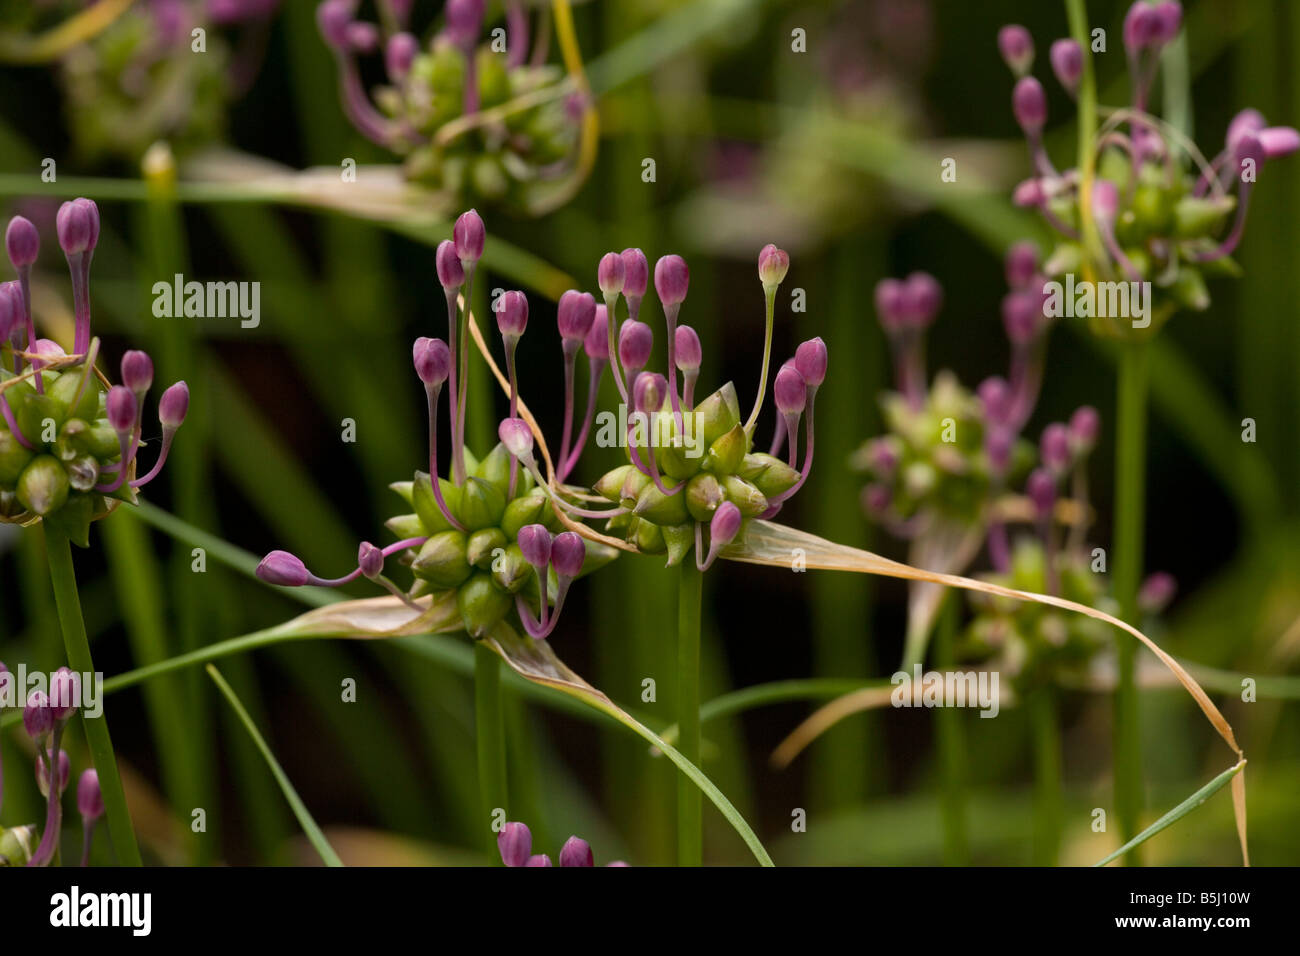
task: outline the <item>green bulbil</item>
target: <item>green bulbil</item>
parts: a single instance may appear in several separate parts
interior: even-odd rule
[[[477,572],[460,588],[457,595],[457,604],[467,631],[475,639],[481,639],[504,618],[514,604],[510,594],[497,585],[490,574]]]
[[[462,489],[461,500],[458,515],[465,527],[471,531],[499,525],[503,517],[506,504],[505,494],[496,485],[477,477],[469,477]]]
[[[449,530],[431,536],[420,549],[412,565],[412,571],[416,576],[440,588],[453,588],[463,583],[471,574],[471,567],[466,554],[467,538],[461,531]]]
[[[44,454],[36,457],[24,468],[17,481],[16,492],[19,502],[29,511],[36,515],[44,517],[62,507],[68,499],[70,485],[66,471],[61,463],[52,455]]]
[[[499,527],[480,529],[468,537],[466,548],[466,557],[468,562],[476,567],[486,570],[490,570],[492,565],[494,551],[503,550],[508,542],[506,535]]]
[[[685,494],[681,492],[669,495],[664,494],[655,484],[649,483],[638,497],[633,513],[639,517],[656,525],[674,525],[686,522],[689,518],[685,501]]]

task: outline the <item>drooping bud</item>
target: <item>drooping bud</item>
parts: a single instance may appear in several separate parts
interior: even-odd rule
[[[687,325],[679,325],[675,330],[674,336],[675,350],[675,361],[678,368],[683,371],[697,371],[702,363],[702,348],[698,335],[693,328]]]
[[[35,690],[28,697],[23,713],[23,725],[28,735],[34,740],[40,740],[54,728],[54,719],[47,695],[43,691]]]
[[[48,798],[50,772],[44,754],[38,753],[36,763],[35,773],[38,786],[42,797]],[[70,758],[66,752],[60,748],[57,761],[58,767],[57,793],[61,794],[66,790],[70,774]]]
[[[78,783],[77,794],[77,804],[79,813],[87,823],[96,820],[105,813],[101,789],[99,783],[97,772],[93,767],[83,771]]]
[[[457,289],[464,283],[465,275],[461,260],[457,253],[457,245],[451,240],[443,240],[437,248],[435,257],[436,269],[440,283],[445,290]]]
[[[773,387],[774,400],[778,409],[785,415],[800,413],[804,410],[807,400],[807,384],[795,366],[786,365],[781,368],[776,375]]]
[[[638,248],[627,248],[621,254],[624,267],[624,278],[622,292],[630,301],[639,299],[644,296],[648,288],[649,276],[649,268],[648,261],[643,251]]]
[[[310,573],[303,563],[297,556],[283,550],[276,550],[267,554],[257,566],[255,573],[259,579],[269,584],[290,587],[304,586],[310,579]]]
[[[648,324],[635,320],[626,320],[619,331],[618,349],[620,362],[625,368],[635,370],[643,369],[649,360],[653,349],[653,331]]]
[[[710,550],[719,549],[731,543],[739,533],[743,519],[740,509],[730,501],[725,501],[714,511],[710,524]]]
[[[768,244],[760,251],[758,259],[758,269],[760,280],[765,289],[774,289],[783,281],[789,269],[790,261],[788,253],[772,244]]]
[[[1030,136],[1037,136],[1041,131],[1047,119],[1047,107],[1046,96],[1042,86],[1037,79],[1031,76],[1025,76],[1017,82],[1013,90],[1012,106],[1015,119],[1025,133]]]
[[[65,666],[58,669],[51,678],[49,702],[55,721],[65,720],[73,714],[79,706],[81,690],[80,676]]]
[[[583,840],[575,835],[570,837],[562,847],[559,857],[559,867],[594,867],[594,855],[587,841]]]
[[[582,342],[590,331],[596,316],[596,303],[593,295],[568,289],[560,298],[557,311],[557,323],[560,335],[565,341]]]
[[[1072,459],[1069,429],[1062,423],[1052,423],[1045,428],[1040,439],[1040,457],[1044,466],[1054,475],[1058,477],[1068,471]]]
[[[372,581],[382,573],[384,564],[384,556],[382,550],[370,542],[363,542],[359,545],[358,556],[358,566],[364,576]]]
[[[826,377],[828,362],[828,353],[825,342],[819,337],[801,343],[797,348],[795,355],[795,367],[809,388],[814,389],[822,385]]]
[[[1037,246],[1032,240],[1024,240],[1015,243],[1008,249],[1005,259],[1005,273],[1008,287],[1018,290],[1028,285],[1037,273],[1039,262],[1039,251]]]
[[[552,542],[550,555],[557,577],[561,579],[575,579],[581,572],[586,554],[586,543],[580,535],[571,531],[565,531],[555,536]]]
[[[1290,127],[1269,127],[1258,132],[1257,136],[1265,158],[1270,160],[1279,158],[1294,152],[1300,148],[1300,131]]]
[[[441,339],[425,337],[419,337],[413,345],[413,361],[417,375],[425,385],[440,386],[446,381],[449,375],[452,361],[449,348],[446,342]]]
[[[550,531],[542,524],[531,524],[521,528],[516,540],[525,559],[529,564],[538,569],[545,569],[551,560],[553,540]]]
[[[503,293],[496,302],[497,323],[501,334],[506,337],[520,337],[526,329],[528,317],[528,305],[526,296],[520,291],[511,290]]]
[[[625,281],[625,262],[619,253],[609,252],[602,257],[598,265],[598,286],[606,297],[619,295],[623,290]]]
[[[146,352],[139,350],[128,350],[123,356],[121,363],[121,376],[123,385],[138,397],[143,395],[152,385],[154,373],[153,363]]]
[[[603,305],[596,305],[593,320],[584,340],[583,346],[588,358],[594,361],[607,362],[609,358],[607,308]]]
[[[665,306],[678,305],[685,300],[689,286],[689,269],[684,259],[677,255],[667,255],[660,258],[655,266],[654,279],[656,290],[661,303]]]
[[[508,867],[522,867],[526,865],[529,859],[531,851],[531,832],[525,824],[518,822],[506,822],[498,835],[498,847],[503,863]]]
[[[6,230],[5,239],[7,252],[13,266],[19,270],[29,267],[36,261],[39,251],[39,234],[34,225],[23,216],[13,216]]]
[[[515,417],[503,419],[498,427],[498,435],[500,440],[511,455],[526,464],[532,463],[533,457],[534,438],[528,423],[522,418]]]
[[[1031,34],[1025,27],[1018,24],[1007,24],[999,30],[997,38],[998,49],[1005,63],[1018,76],[1024,76],[1031,68],[1034,57],[1034,46]]]
[[[463,266],[469,263],[476,263],[481,257],[484,250],[486,234],[483,220],[473,208],[457,218],[453,231],[454,248]]]
[[[1054,42],[1049,50],[1049,59],[1058,82],[1073,96],[1077,91],[1084,67],[1084,56],[1082,48],[1078,42],[1068,37]]]

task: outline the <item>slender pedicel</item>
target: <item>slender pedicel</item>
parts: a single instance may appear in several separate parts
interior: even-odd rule
[[[687,325],[677,326],[674,337],[675,345],[675,362],[677,367],[683,374],[682,402],[687,410],[694,410],[693,393],[702,362],[702,348],[698,335],[693,328]]]
[[[662,304],[667,327],[668,371],[668,392],[678,434],[683,430],[680,404],[676,383],[676,325],[681,305],[686,297],[689,286],[689,269],[683,258],[677,255],[666,255],[656,263],[654,277],[656,290]]]
[[[442,386],[454,369],[450,349],[442,340],[423,337],[417,339],[413,347],[413,360],[418,376],[425,385],[427,410],[429,474],[433,495],[443,517],[455,528],[463,532],[465,528],[457,519],[446,504],[442,491],[437,459],[437,433],[438,407]]]
[[[111,482],[94,487],[97,492],[109,494],[121,487],[128,472],[130,461],[129,452],[134,430],[137,412],[137,402],[130,389],[122,385],[116,385],[109,390],[106,402],[107,417],[118,437],[120,449],[120,466],[115,477]]]
[[[596,317],[596,304],[593,296],[570,289],[561,296],[557,309],[557,324],[561,338],[564,363],[565,410],[559,460],[562,466],[568,462],[571,446],[574,405],[574,385],[576,356],[584,343]],[[567,471],[562,467],[560,481],[567,477]],[[593,374],[593,381],[598,384],[599,378]]]
[[[381,114],[370,101],[366,93],[353,55],[359,38],[354,28],[352,0],[327,0],[317,8],[317,23],[323,37],[335,55],[338,64],[340,97],[345,113],[358,131],[377,144],[390,148],[398,137],[400,128]]]
[[[453,356],[457,358],[460,372],[458,386],[459,417],[454,435],[454,453],[459,464],[457,485],[463,484],[465,479],[464,456],[469,350],[468,323],[474,274],[485,247],[486,234],[484,222],[474,208],[459,216],[453,228],[453,242],[465,276],[463,307],[460,312],[459,325],[460,337],[458,354],[453,351]]]
[[[791,468],[797,468],[798,425],[807,401],[806,383],[793,364],[785,364],[778,372],[774,382],[774,401],[785,422],[787,436],[789,441],[788,462]]]
[[[758,259],[758,271],[765,298],[765,328],[763,357],[760,376],[760,384],[753,407],[744,427],[746,433],[752,436],[765,396],[769,371],[774,319],[775,294],[789,269],[789,254],[772,244],[768,244],[760,252]]]
[[[1046,560],[1047,582],[1047,590],[1049,594],[1059,594],[1059,583],[1053,545],[1054,530],[1052,516],[1056,495],[1055,480],[1046,468],[1038,468],[1031,473],[1026,484],[1026,495],[1034,506],[1040,536],[1042,540]]]
[[[162,445],[158,458],[153,467],[144,477],[130,481],[130,487],[134,489],[144,486],[154,479],[162,468],[166,460],[176,432],[183,423],[188,410],[189,398],[188,386],[183,380],[169,387],[160,399],[159,408],[159,418],[162,429]],[[125,474],[125,468],[119,473]]]
[[[527,326],[528,312],[527,298],[520,291],[509,291],[502,294],[497,303],[497,322],[504,344],[510,393],[509,414],[511,418],[517,417],[518,399],[518,385],[515,358],[518,343]],[[512,458],[509,483],[508,498],[513,499],[517,485],[518,460]]]
[[[629,388],[636,373],[627,369],[621,349],[622,338],[627,325],[637,320],[629,313],[629,321],[621,326],[617,318],[617,301],[626,279],[626,267],[621,254],[611,252],[604,255],[598,264],[598,286],[602,292],[608,322],[607,327],[608,349],[612,374],[622,400],[627,401]]]
[[[664,394],[668,387],[667,381],[658,373],[640,372],[634,385],[633,410],[646,423],[647,439],[646,459],[643,459],[632,435],[635,423],[631,415],[628,424],[628,450],[635,466],[650,477],[659,491],[668,496],[672,496],[684,488],[687,483],[684,479],[670,489],[663,484],[653,449],[658,431],[655,417],[662,409]]]
[[[31,309],[30,286],[31,268],[38,256],[40,243],[39,234],[34,225],[25,217],[15,216],[10,222],[6,230],[6,250],[18,276],[18,290],[20,294],[16,303],[22,309],[16,319],[25,335],[19,345],[24,348],[35,339],[34,322]],[[8,340],[13,329],[0,329],[0,342]],[[39,394],[43,392],[43,383],[38,376],[35,385]],[[21,371],[20,358],[15,354],[15,372]]]
[[[569,456],[562,464],[559,474],[559,481],[565,481],[574,468],[587,440],[594,417],[601,379],[608,362],[607,313],[603,306],[596,306],[592,324],[582,344],[589,362],[589,385],[587,406],[583,424]]]
[[[638,248],[627,248],[621,254],[624,265],[624,279],[622,293],[628,304],[629,318],[638,318],[640,306],[649,284],[649,265],[645,254]]]
[[[62,204],[56,218],[56,227],[59,243],[67,260],[73,284],[74,298],[75,328],[73,353],[84,354],[89,345],[90,306],[88,284],[88,270],[99,235],[99,214],[96,204],[89,199],[79,198]]]
[[[452,439],[452,482],[458,486],[465,484],[463,456],[459,455],[455,447],[455,438],[459,431],[459,422],[461,411],[458,384],[458,328],[459,322],[458,297],[465,280],[465,273],[453,240],[443,240],[437,248],[435,259],[437,273],[445,295],[448,319],[448,348],[452,360],[449,371],[449,404],[450,432]]]

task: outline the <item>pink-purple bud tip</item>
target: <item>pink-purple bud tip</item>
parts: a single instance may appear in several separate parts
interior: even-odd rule
[[[97,772],[94,768],[89,768],[83,772],[79,780],[77,790],[77,809],[85,821],[97,820],[104,812],[104,807],[101,789],[99,783]]]
[[[623,294],[630,298],[638,298],[644,296],[648,288],[649,276],[649,268],[648,261],[643,251],[638,248],[627,248],[621,254],[624,266]]]
[[[286,551],[276,550],[267,554],[258,565],[255,571],[256,576],[265,583],[287,587],[298,587],[306,584],[310,578],[310,573],[298,557]]]
[[[577,532],[568,531],[555,535],[551,547],[551,560],[557,576],[562,579],[573,579],[581,572],[586,553],[586,545],[584,540]]]
[[[807,397],[807,384],[795,366],[785,365],[777,373],[773,387],[774,400],[777,407],[784,414],[802,412],[806,405]]]
[[[498,428],[498,437],[508,452],[517,459],[526,463],[531,460],[534,441],[533,434],[526,421],[521,418],[516,417],[503,419]]]
[[[22,718],[25,731],[33,740],[40,740],[52,730],[54,725],[54,717],[47,695],[42,691],[34,689],[27,699]]]
[[[472,209],[459,216],[453,228],[453,239],[457,255],[464,262],[477,262],[481,257],[484,250],[486,234],[484,222],[476,210]]]
[[[583,840],[575,835],[570,837],[565,843],[560,851],[559,862],[559,867],[594,867],[594,855],[587,841]]]
[[[621,254],[614,252],[609,252],[602,257],[598,265],[598,286],[605,296],[615,296],[624,290],[626,266]]]
[[[457,244],[451,240],[443,240],[437,248],[435,258],[436,269],[440,284],[447,290],[458,288],[464,283],[465,276],[461,260],[457,253]]]
[[[441,339],[425,337],[419,337],[413,345],[413,363],[418,376],[425,385],[441,386],[449,376],[452,361],[449,348],[446,342]]]
[[[176,429],[182,425],[187,415],[190,397],[187,384],[183,381],[178,381],[164,391],[159,403],[159,419],[164,428]]]
[[[772,244],[767,244],[760,252],[758,259],[758,270],[761,283],[766,288],[776,287],[783,281],[789,269],[790,261],[788,253]]]
[[[795,355],[795,367],[809,388],[821,387],[826,377],[828,362],[828,353],[826,345],[820,336],[802,343],[797,347]]]
[[[582,342],[591,330],[596,314],[596,302],[591,294],[568,289],[560,298],[557,311],[557,324],[561,338],[567,341]]]
[[[678,305],[685,300],[689,286],[689,269],[684,259],[677,255],[667,255],[660,258],[655,266],[654,279],[657,294],[664,307]]]
[[[698,371],[702,363],[702,346],[698,335],[690,325],[680,325],[674,331],[675,361],[678,368],[683,371]]]
[[[583,343],[584,350],[590,360],[601,362],[609,361],[608,335],[608,325],[607,310],[604,305],[596,305],[593,320]]]
[[[1069,38],[1056,40],[1050,48],[1049,57],[1054,74],[1062,86],[1073,95],[1076,91],[1083,73],[1084,59],[1082,48],[1078,42]]]
[[[553,541],[551,533],[542,524],[530,524],[521,528],[517,536],[517,542],[526,561],[535,568],[542,569],[548,565],[551,559]]]
[[[1010,69],[1018,76],[1024,76],[1032,65],[1035,51],[1032,36],[1026,28],[1018,24],[1007,24],[998,31],[997,44],[1001,57]]]
[[[123,385],[115,385],[109,390],[106,401],[107,418],[112,427],[119,434],[129,432],[134,428],[138,406],[135,395],[130,388]]]
[[[635,369],[643,369],[649,360],[653,347],[653,331],[648,324],[635,320],[629,320],[624,322],[620,331],[618,345],[619,359],[624,367]]]
[[[506,822],[498,835],[498,847],[503,863],[508,867],[522,867],[527,864],[531,853],[531,832],[525,824],[517,822]]]
[[[1018,81],[1013,90],[1012,106],[1015,119],[1027,135],[1037,135],[1042,129],[1047,119],[1047,103],[1045,93],[1041,84],[1037,79],[1031,76],[1025,76]]]
[[[66,255],[71,256],[94,250],[97,243],[100,223],[97,205],[90,199],[78,198],[61,205],[56,217],[56,230],[60,246]]]
[[[30,266],[36,261],[39,250],[39,234],[33,224],[26,217],[14,216],[7,227],[5,238],[7,253],[14,267],[20,270]]]
[[[520,291],[512,290],[503,293],[496,302],[496,309],[497,321],[499,330],[503,336],[514,337],[520,336],[526,331],[528,316],[528,304],[526,296]]]

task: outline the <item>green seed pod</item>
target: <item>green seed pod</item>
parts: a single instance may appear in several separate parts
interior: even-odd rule
[[[505,58],[485,47],[479,50],[477,55],[478,83],[481,109],[488,109],[506,102],[511,96],[510,78],[505,65]]]
[[[666,546],[668,557],[666,566],[671,567],[681,562],[684,557],[689,554],[694,541],[694,524],[688,523],[674,526],[664,526],[660,529]]]
[[[33,393],[27,396],[21,406],[15,409],[15,417],[21,431],[32,444],[39,446],[46,443],[44,437],[47,432],[47,422],[52,420],[57,428],[66,418],[66,407],[62,402],[57,402],[48,394],[41,395]],[[6,398],[12,393],[6,391]]]
[[[647,485],[638,498],[633,513],[643,519],[658,525],[674,525],[683,523],[689,520],[684,497],[684,491],[671,495],[666,495],[652,483]]]
[[[635,538],[633,542],[639,550],[645,553],[663,553],[666,549],[666,543],[660,528],[649,521],[641,520],[636,524]]]
[[[0,827],[0,867],[25,866],[30,859],[37,842],[35,825],[26,825],[5,829]]]
[[[474,472],[475,476],[495,486],[504,495],[508,494],[511,457],[502,444],[498,443],[480,463]]]
[[[511,544],[491,559],[490,568],[493,581],[501,588],[510,593],[517,593],[527,582],[533,573],[533,568],[524,557],[521,550],[517,544]]]
[[[1210,294],[1200,270],[1184,263],[1180,268],[1174,282],[1169,288],[1170,295],[1184,307],[1197,311],[1203,311],[1210,306]]]
[[[61,374],[51,387],[48,394],[67,411],[65,413],[68,418],[76,418],[91,421],[98,417],[99,409],[99,387],[94,381],[86,382],[82,391],[83,378],[78,374],[71,371]],[[79,390],[81,390],[80,398],[73,404]]]
[[[62,507],[67,500],[70,487],[68,476],[62,464],[51,455],[45,454],[33,458],[18,478],[16,489],[18,500],[25,508],[35,514],[44,516]]]
[[[709,522],[715,509],[727,499],[719,479],[712,474],[706,472],[698,475],[691,479],[684,492],[687,510],[694,521]]]
[[[542,522],[543,517],[550,511],[545,493],[538,488],[525,495],[517,497],[506,506],[500,526],[506,538],[511,542],[516,539],[521,528],[529,524]]]
[[[466,535],[453,529],[431,536],[420,549],[411,567],[416,577],[423,579],[440,588],[450,588],[458,586],[470,576],[471,568],[466,556]]]
[[[506,502],[504,493],[493,484],[476,477],[469,477],[462,489],[459,515],[466,528],[472,531],[482,528],[499,526],[504,514]]]
[[[67,462],[65,466],[68,476],[71,489],[80,492],[90,492],[98,482],[100,474],[99,462],[91,456],[83,456]]]
[[[482,639],[509,611],[513,603],[510,594],[496,585],[489,574],[478,572],[460,587],[457,596],[457,604],[467,631],[473,639]]]
[[[390,483],[388,487],[402,497],[407,504],[413,507],[413,494],[414,482],[410,481]]]
[[[385,522],[385,526],[399,539],[411,538],[425,536],[427,532],[422,522],[416,514],[406,514],[392,517]]]
[[[593,490],[611,502],[620,502],[623,484],[629,472],[635,471],[635,467],[630,464],[618,466],[604,475],[593,485]]]
[[[644,489],[652,485],[652,481],[650,477],[632,466],[630,471],[626,475],[620,493],[619,502],[623,507],[634,508]]]
[[[0,486],[12,488],[23,470],[31,460],[34,453],[21,445],[11,432],[0,426]]]
[[[771,498],[783,493],[795,485],[799,478],[799,472],[781,460],[766,453],[754,453],[746,455],[737,472],[739,476],[754,484],[766,497]]]
[[[1217,234],[1221,230],[1226,219],[1235,210],[1236,200],[1232,195],[1214,198],[1185,197],[1178,201],[1173,210],[1174,234],[1181,239],[1192,239],[1209,237]]]
[[[740,412],[738,400],[733,383],[728,382],[697,405],[695,411],[698,417],[696,423],[697,435],[701,435],[705,445],[709,445],[726,433],[740,421]]]
[[[769,506],[768,500],[758,488],[749,482],[736,476],[727,476],[721,483],[729,501],[736,505],[743,517],[748,518],[756,517],[766,511]]]
[[[411,503],[424,526],[426,533],[432,534],[451,529],[451,525],[443,514],[434,495],[428,474],[417,472],[413,483]],[[445,503],[453,515],[459,515],[462,491],[450,482],[439,478],[441,492]]]
[[[509,542],[504,532],[499,527],[480,529],[469,536],[466,547],[466,558],[469,563],[484,570],[492,570],[493,552],[498,549],[504,549]]]
[[[701,445],[689,445],[684,441],[677,445],[675,436],[668,436],[655,450],[655,460],[662,474],[672,479],[679,480],[687,479],[699,472],[706,459]],[[671,420],[671,415],[666,416]]]
[[[710,446],[703,464],[704,469],[718,475],[733,474],[738,470],[751,445],[749,438],[741,425],[737,424],[725,434],[714,441]]]

